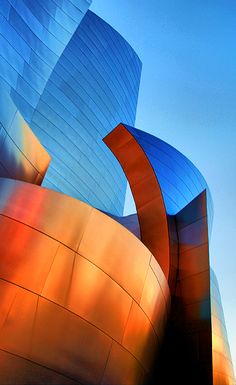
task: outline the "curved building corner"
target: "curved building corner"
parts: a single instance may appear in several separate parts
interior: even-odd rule
[[[67,46],[57,63],[40,98],[31,120],[31,127],[51,156],[52,160],[43,185],[62,192],[82,200],[100,209],[116,215],[122,215],[126,190],[126,182],[119,164],[101,140],[115,126],[122,121],[134,125],[141,72],[141,63],[137,55],[123,37],[104,21],[92,12],[88,11]]]
[[[235,385],[235,380],[219,290],[216,278],[210,266],[209,242],[213,216],[212,198],[205,179],[189,159],[164,141],[134,127],[142,64],[136,53],[120,34],[97,15],[88,10],[91,0],[4,0],[0,7],[0,85],[0,256],[0,385],[155,385]],[[130,185],[136,206],[136,212],[126,217],[122,217],[127,181]]]

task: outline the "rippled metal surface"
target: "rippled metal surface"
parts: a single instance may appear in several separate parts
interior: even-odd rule
[[[170,295],[167,282],[161,269],[150,252],[134,235],[109,217],[84,203],[64,195],[33,185],[0,177],[0,273],[1,313],[0,324],[0,349],[5,365],[5,370],[0,372],[1,383],[9,383],[17,378],[17,384],[34,382],[40,384],[50,378],[55,382],[66,378],[65,383],[100,384],[141,384],[149,371],[156,353],[160,348],[168,312]],[[17,372],[9,370],[11,360]],[[36,373],[40,373],[39,378],[35,378]]]

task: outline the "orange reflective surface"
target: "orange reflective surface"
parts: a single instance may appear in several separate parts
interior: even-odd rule
[[[163,290],[168,294],[168,290],[163,283],[162,287],[154,272],[150,266],[148,271],[140,303],[141,308],[142,308],[152,322],[153,327],[161,342],[164,335],[167,318],[166,317],[168,313],[168,304],[165,299],[163,295]]]
[[[212,317],[211,315],[212,323],[212,339],[213,361],[213,385],[236,385],[232,363],[230,349],[228,342],[227,332],[225,326],[224,318],[220,295],[218,285],[216,279],[212,271],[211,288],[211,294],[212,298],[211,307]]]
[[[0,310],[0,359],[4,365],[4,370],[0,370],[0,383],[10,380],[18,384],[28,383],[41,384],[43,379],[49,383],[82,384],[138,384],[143,382],[161,342],[164,326],[166,322],[170,295],[166,279],[157,262],[146,247],[128,230],[106,215],[81,202],[61,194],[30,184],[0,178],[0,293],[1,297]],[[15,375],[9,373],[11,364],[17,369]]]
[[[158,339],[156,335],[148,317],[137,304],[133,302],[129,317],[123,338],[122,344],[127,350],[131,352],[134,356],[142,365],[147,372],[149,370],[155,357],[158,347]]]
[[[167,218],[163,199],[160,187],[158,181],[151,165],[146,155],[136,140],[124,125],[120,124],[110,133],[103,139],[106,144],[114,154],[120,163],[124,171],[129,182],[136,206],[140,226],[141,240],[145,244],[155,257],[160,265],[166,277],[168,278],[170,265],[169,246],[169,238]]]
[[[188,382],[193,375],[198,384],[235,385],[229,347],[217,288],[211,291],[210,283],[207,213],[205,191],[201,194],[175,216],[168,218],[168,239],[160,232],[157,236],[157,244],[149,239],[150,250],[155,246],[161,262],[163,256],[157,247],[161,242],[167,257],[169,285],[162,267],[158,264],[157,259],[139,239],[119,223],[103,213],[82,202],[62,194],[31,184],[9,179],[0,178],[0,365],[4,365],[4,370],[0,370],[0,382],[19,384],[29,383],[42,384],[42,378],[45,383],[72,384],[132,385],[145,383],[165,337],[170,303],[170,284],[172,292],[172,317],[170,321],[175,325],[175,332],[182,338],[183,346],[179,345],[177,360],[180,372],[188,365]],[[142,239],[150,224],[154,230],[161,215],[150,207],[162,207],[158,198],[145,203],[145,196],[141,195],[137,209],[140,213],[139,219]],[[134,180],[139,189],[140,175],[135,171]],[[136,219],[131,218],[131,227],[137,224]],[[10,373],[11,364],[16,373]],[[162,217],[159,226],[167,218]],[[142,164],[142,173],[147,165]],[[130,219],[123,219],[124,224]]]
[[[172,298],[172,305],[171,322],[173,333],[168,348],[168,353],[175,351],[172,360],[176,357],[176,366],[182,375],[182,384],[199,384],[228,385],[235,384],[230,353],[224,321],[223,312],[220,301],[220,296],[213,272],[210,271],[209,254],[206,192],[204,191],[175,216],[178,245],[177,273],[176,288]],[[175,239],[173,221],[171,217],[170,227],[173,244],[172,251],[175,246]],[[171,343],[179,344],[178,354],[172,347]],[[180,381],[181,375],[176,379]]]
[[[135,357],[120,345],[113,340],[112,347],[105,371],[104,376],[101,383],[102,385],[107,384],[111,385],[124,384],[130,384],[143,385],[145,376],[145,372]]]
[[[15,114],[10,126],[6,128],[4,141],[2,142],[0,147],[1,155],[0,163],[4,172],[0,173],[0,176],[7,177],[28,182],[39,185],[41,184],[50,162],[50,156],[31,130],[18,111]]]

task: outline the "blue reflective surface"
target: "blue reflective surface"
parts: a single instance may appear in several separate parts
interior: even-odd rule
[[[40,1],[28,0],[21,1],[15,0],[2,0],[0,8],[0,41],[1,45],[0,60],[0,71],[1,83],[10,93],[14,102],[19,109],[23,117],[30,123],[30,120],[39,100],[40,96],[55,65],[82,19],[90,4],[90,1],[82,0],[78,1],[75,6],[70,0],[53,1],[51,0],[38,0]]]
[[[94,206],[120,216],[123,210],[126,186],[126,181],[118,163],[103,143],[101,139],[121,121],[134,126],[141,69],[140,60],[126,41],[112,28],[88,9],[91,0],[23,0],[2,0],[0,10],[0,84],[10,96],[22,115],[50,154],[53,159],[44,182],[45,186],[58,190],[83,200]]]
[[[181,153],[173,147],[160,139],[150,134],[126,125],[127,128],[137,141],[144,151],[150,162],[158,179],[162,191],[167,213],[171,215],[175,215],[205,189],[207,192],[208,218],[209,226],[211,229],[213,217],[213,204],[209,188],[204,178],[192,162]]]
[[[46,85],[31,119],[31,126],[39,139],[52,157],[51,165],[42,185],[58,190],[80,199],[98,208],[116,215],[122,215],[126,188],[126,180],[119,164],[101,139],[123,120],[129,124],[134,124],[136,111],[141,69],[141,64],[139,59],[127,42],[112,28],[105,22],[93,13],[88,11],[57,63]]]

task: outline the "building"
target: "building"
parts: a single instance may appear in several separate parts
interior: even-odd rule
[[[0,139],[0,290],[1,294],[0,307],[0,384],[107,384],[170,384],[174,382],[185,384],[231,385],[235,383],[217,280],[210,268],[209,257],[209,237],[213,216],[212,201],[208,186],[199,171],[187,158],[165,142],[149,134],[134,128],[141,69],[141,62],[129,44],[110,26],[89,10],[89,1],[53,0],[23,1],[6,0],[1,7],[1,31],[0,74],[1,78]],[[127,179],[131,187],[137,210],[132,216],[122,217]]]

